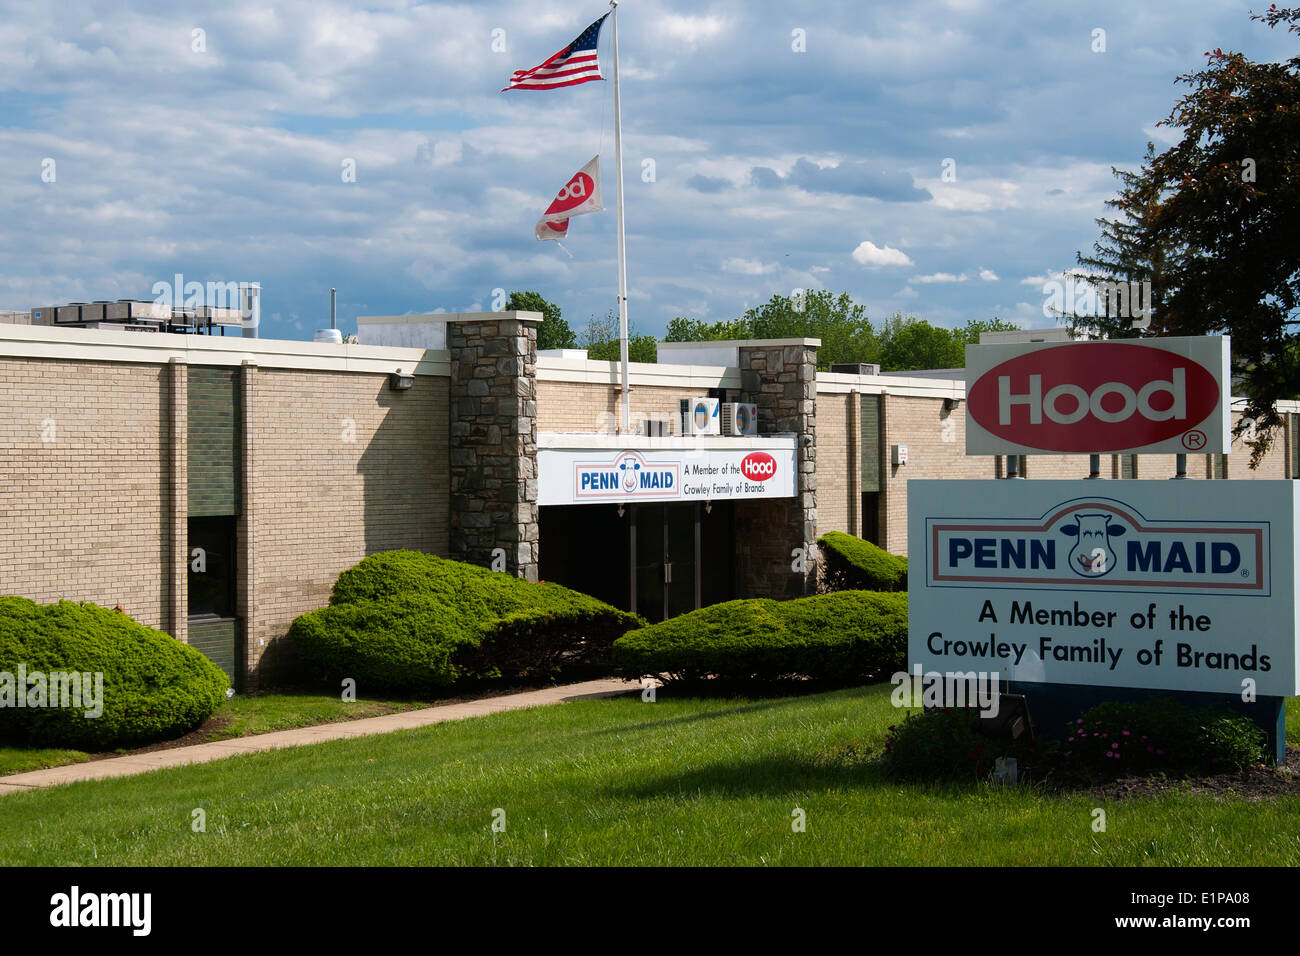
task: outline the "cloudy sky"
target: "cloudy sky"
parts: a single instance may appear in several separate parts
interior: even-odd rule
[[[534,67],[608,9],[598,0],[443,3],[232,0],[187,3],[0,0],[0,308],[22,309],[69,301],[152,296],[158,281],[261,281],[264,335],[304,339],[328,322],[328,287],[338,287],[340,326],[353,331],[357,315],[491,309],[496,289],[534,288],[559,304],[575,329],[616,303],[612,82],[594,82],[555,93],[498,92],[514,69]],[[1222,46],[1267,61],[1293,55],[1296,38],[1249,21],[1250,4],[1225,0],[1106,0],[1084,3],[953,0],[891,4],[757,0],[625,0],[619,11],[630,311],[638,332],[658,333],[677,314],[717,321],[797,287],[848,291],[878,320],[900,309],[948,326],[994,316],[1044,326],[1042,282],[1091,245],[1115,183],[1110,167],[1136,165],[1149,139],[1163,146],[1172,134],[1157,125],[1180,95],[1175,76],[1202,67],[1206,50]],[[597,152],[602,155],[607,211],[573,220],[565,249],[535,240],[532,227],[559,187]],[[599,47],[610,76],[610,29]]]

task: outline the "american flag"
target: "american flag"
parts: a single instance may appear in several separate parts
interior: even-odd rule
[[[569,45],[539,65],[529,70],[515,71],[507,87],[500,92],[512,89],[549,90],[603,79],[598,60],[597,45],[601,28],[608,12],[589,26]]]

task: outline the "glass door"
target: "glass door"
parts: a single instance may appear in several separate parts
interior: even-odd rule
[[[646,504],[634,506],[634,611],[648,621],[656,622],[664,619],[665,583],[664,554],[664,531],[665,509],[663,505]]]
[[[693,610],[700,606],[698,507],[694,504],[684,505],[645,504],[636,506],[633,528],[634,611],[649,621],[655,622]]]
[[[664,617],[673,617],[695,609],[699,606],[698,595],[697,550],[698,540],[697,505],[667,505],[664,529],[664,560],[665,576]]]

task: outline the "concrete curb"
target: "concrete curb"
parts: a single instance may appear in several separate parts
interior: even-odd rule
[[[615,697],[639,691],[639,684],[621,680],[606,679],[585,682],[461,703],[448,704],[351,721],[313,726],[45,769],[0,777],[0,796],[38,788],[80,781],[130,776],[165,768],[210,762],[238,755],[413,729],[443,722],[549,705],[571,700]]]

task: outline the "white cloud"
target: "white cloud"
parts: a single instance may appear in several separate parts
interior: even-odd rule
[[[998,281],[998,277],[996,273],[989,269],[985,268],[981,268],[979,272],[979,279],[986,282]]]
[[[671,40],[693,46],[701,42],[713,39],[721,34],[729,23],[726,19],[716,16],[695,16],[671,14],[657,20],[658,31]]]
[[[852,258],[861,265],[873,267],[914,265],[912,261],[904,252],[886,245],[880,248],[869,241],[863,241],[852,251]]]
[[[911,283],[923,284],[944,283],[957,283],[967,281],[968,277],[966,274],[957,275],[952,273],[941,272],[932,274],[912,277],[909,281]]]
[[[774,271],[776,266],[763,264],[758,259],[745,259],[731,256],[722,263],[722,271],[744,275],[761,275]]]

